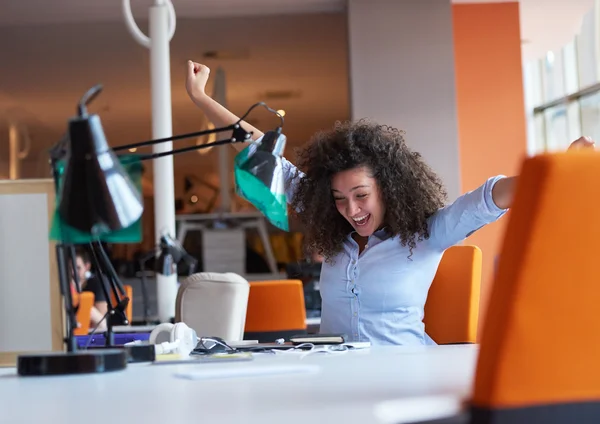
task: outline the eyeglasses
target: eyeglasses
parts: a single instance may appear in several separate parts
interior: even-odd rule
[[[195,349],[189,354],[194,355],[229,354],[244,352],[257,353],[270,353],[274,354],[292,352],[302,352],[306,355],[320,353],[342,353],[351,350],[347,345],[330,345],[316,346],[311,343],[305,343],[297,345],[271,344],[262,344],[245,346],[240,348],[236,348],[229,346],[223,339],[216,337],[202,337],[198,339],[198,343]]]
[[[228,345],[225,341],[220,338],[216,337],[198,337],[198,343],[194,349],[190,354],[193,355],[203,355],[219,353],[237,353],[238,350]]]

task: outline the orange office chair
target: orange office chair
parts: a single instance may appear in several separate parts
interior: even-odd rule
[[[77,295],[79,300],[78,304],[78,308],[76,316],[77,321],[80,326],[72,331],[75,336],[88,335],[90,327],[91,311],[94,304],[95,298],[94,294],[91,292],[83,291]]]
[[[125,309],[126,316],[130,324],[131,324],[133,317],[133,290],[131,285],[123,285],[126,293],[126,296],[130,299],[128,304],[126,310]],[[116,299],[115,298],[114,293],[111,292],[111,301],[114,305],[116,303]]]
[[[472,343],[476,342],[479,313],[480,291],[482,271],[482,252],[477,246],[452,246],[445,251],[428,294],[424,314],[425,331],[437,344]]]
[[[600,209],[600,152],[575,152],[541,155],[526,160],[518,183],[500,257],[481,340],[472,398],[467,401],[463,416],[448,417],[443,423],[460,422],[472,424],[546,423],[561,424],[600,423],[600,368],[598,364],[600,352],[600,274],[597,245],[600,238],[600,221],[594,213]]]
[[[303,286],[301,280],[274,280],[272,281],[260,281],[250,282],[250,290],[246,315],[244,339],[249,340],[259,340],[259,342],[272,342],[280,338],[288,339],[293,335],[306,333],[306,313]]]

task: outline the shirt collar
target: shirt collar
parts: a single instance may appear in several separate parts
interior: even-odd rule
[[[391,237],[391,235],[387,227],[383,227],[383,228],[374,232],[373,235],[375,237],[382,241],[386,240]]]
[[[391,237],[391,235],[389,232],[387,227],[384,227],[374,232],[371,237],[374,237],[381,241],[384,241]],[[354,230],[349,233],[348,238],[351,239],[353,235],[353,234],[358,233]]]

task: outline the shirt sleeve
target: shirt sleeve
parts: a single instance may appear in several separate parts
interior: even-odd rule
[[[89,291],[93,293],[95,298],[94,302],[99,302],[106,301],[106,299],[99,277],[93,276],[87,280],[84,290]]]
[[[286,197],[287,204],[291,204],[293,198],[300,179],[304,177],[304,173],[301,171],[284,157],[281,158],[282,164],[282,168],[284,180],[284,186]],[[252,144],[249,146],[250,152],[256,149],[258,144],[261,140],[262,136],[256,140],[256,144]]]
[[[429,219],[430,240],[432,244],[444,250],[460,242],[482,227],[497,220],[506,213],[508,209],[501,209],[494,202],[492,196],[492,190],[496,182],[506,176],[500,175],[488,179],[482,186],[461,196],[451,204],[441,209]]]
[[[287,158],[282,157],[282,165],[284,178],[285,190],[287,202],[289,204],[291,203],[295,193],[298,184],[300,179],[304,177],[304,173],[301,171],[294,165],[286,159]]]

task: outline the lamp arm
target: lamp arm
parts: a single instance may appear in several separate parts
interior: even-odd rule
[[[86,115],[87,115],[87,105],[89,104],[99,95],[103,88],[102,84],[97,84],[89,89],[83,96],[80,100],[78,106],[77,110],[80,117]]]
[[[156,256],[157,251],[156,246],[153,250],[148,252],[144,255],[138,260],[140,268],[141,287],[143,308],[143,323],[147,325],[150,312],[147,289],[147,280],[145,272],[145,266],[147,261]]]
[[[255,108],[261,106],[273,113],[280,119],[280,126],[276,129],[279,133],[284,123],[283,115],[269,107],[263,102],[258,102],[253,105],[247,110],[245,114],[234,123],[228,126],[189,133],[168,137],[130,144],[114,147],[113,151],[118,151],[157,144],[168,141],[173,141],[233,130],[232,138],[228,140],[223,140],[198,146],[166,152],[162,152],[159,156],[152,155],[144,156],[142,160],[155,158],[188,151],[201,149],[223,144],[238,142],[250,142],[252,133],[247,131],[242,127],[241,123],[251,112]]]
[[[157,250],[156,246],[153,250],[148,252],[140,258],[138,260],[139,263],[145,265],[146,262],[157,255]]]
[[[246,140],[236,140],[232,138],[232,139],[221,140],[210,143],[200,145],[196,145],[184,148],[171,150],[169,151],[150,154],[144,155],[139,155],[139,160],[141,161],[159,158],[185,152],[191,151],[198,150],[211,147],[221,145],[231,144],[240,142],[244,142]]]
[[[113,284],[111,288],[117,300],[117,303],[119,303],[121,299],[119,298],[126,296],[126,292],[124,287],[122,283],[118,277],[118,275],[101,243],[100,241],[96,242],[97,250],[107,272],[111,278],[113,282]]]
[[[66,332],[64,341],[68,352],[73,352],[77,350],[77,345],[75,340],[73,331],[77,326],[77,321],[76,316],[72,302],[72,295],[70,287],[70,281],[67,268],[67,254],[66,250],[68,247],[61,243],[55,246],[55,248],[61,292],[64,298],[64,306],[67,314],[66,321]]]
[[[173,141],[190,138],[221,132],[238,129],[240,126],[237,124],[233,124],[222,128],[212,129],[189,133],[172,136],[158,139],[150,140],[114,147],[112,151],[119,151],[127,149],[149,146],[162,143],[168,141]],[[246,137],[245,134],[249,134],[248,137],[252,135],[244,130],[244,133],[239,133],[236,135]]]

